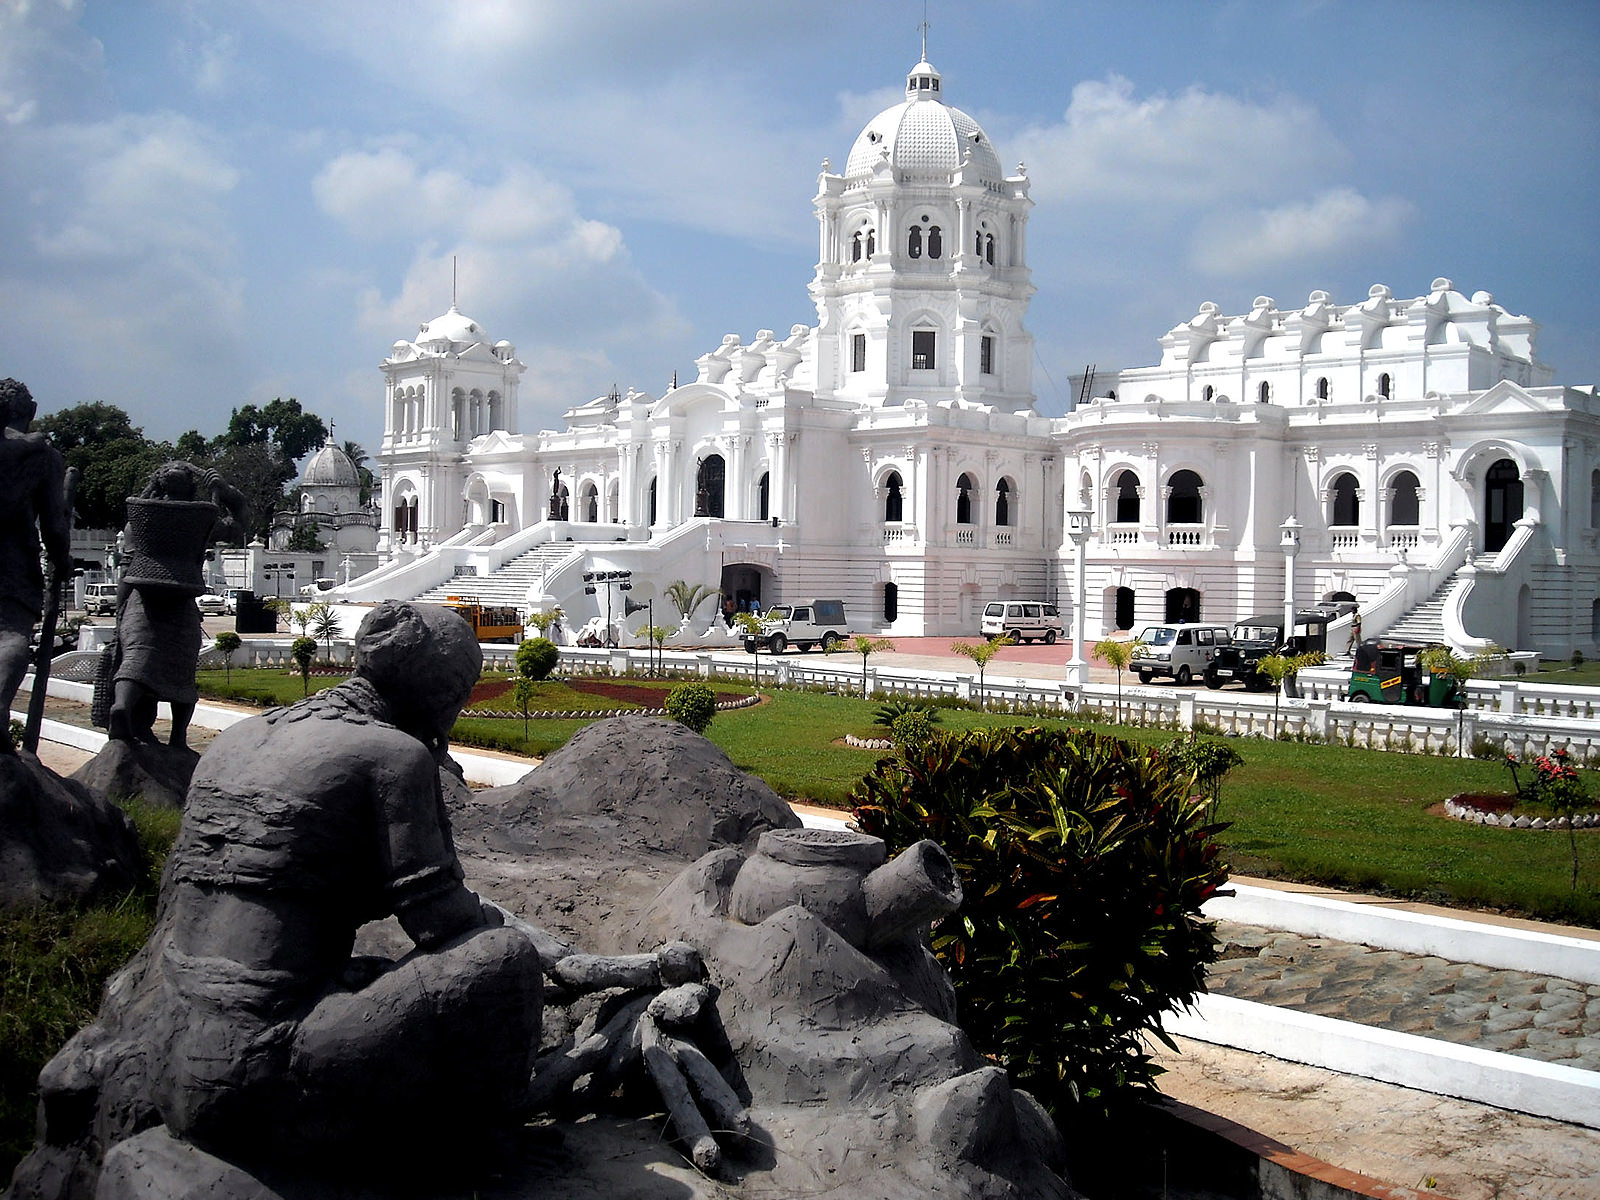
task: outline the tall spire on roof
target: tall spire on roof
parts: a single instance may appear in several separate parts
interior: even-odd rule
[[[923,19],[919,26],[921,33],[921,61],[926,62],[928,57],[927,52],[927,37],[929,26],[927,16],[928,0],[924,0],[924,8]]]

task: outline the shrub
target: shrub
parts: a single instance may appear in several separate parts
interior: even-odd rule
[[[874,724],[892,730],[898,718],[908,713],[921,712],[930,724],[940,723],[942,719],[936,707],[931,703],[912,701],[896,697],[882,704],[875,711]]]
[[[547,678],[554,669],[559,658],[559,650],[553,642],[543,636],[523,640],[516,649],[515,660],[518,673],[526,678],[537,681]]]
[[[1570,664],[1573,669],[1581,668],[1585,661],[1585,657],[1582,651],[1576,649],[1571,653]]]
[[[711,724],[716,712],[715,693],[711,687],[702,683],[685,683],[672,688],[668,693],[664,705],[665,710],[668,715],[698,733],[703,733]]]
[[[926,836],[942,844],[962,875],[965,897],[961,910],[934,926],[934,949],[954,980],[963,1023],[979,1051],[1001,1061],[1018,1084],[1031,1090],[1065,1125],[1069,1118],[1105,1116],[1151,1084],[1157,1073],[1143,1042],[1147,1034],[1162,1038],[1162,1014],[1203,992],[1206,966],[1217,954],[1213,926],[1200,918],[1199,908],[1227,879],[1215,825],[1205,823],[1205,799],[1190,795],[1192,775],[1177,756],[1086,731],[1011,728],[960,735],[937,732],[921,750],[881,761],[854,789],[855,817],[863,831],[885,838],[892,853]]]
[[[918,709],[909,709],[893,719],[890,725],[890,734],[896,749],[903,754],[913,753],[923,748],[933,734],[932,722],[928,712]]]

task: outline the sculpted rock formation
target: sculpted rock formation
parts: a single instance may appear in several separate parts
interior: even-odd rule
[[[415,618],[433,638],[452,639],[421,606],[384,606],[362,627],[357,679],[303,703],[241,724],[218,739],[197,771],[151,944],[113,983],[98,1022],[72,1040],[43,1075],[43,1143],[17,1173],[14,1198],[200,1196],[283,1200],[430,1195],[593,1200],[736,1197],[1067,1197],[1055,1131],[1040,1109],[973,1051],[954,1018],[950,985],[926,945],[926,923],[959,901],[960,885],[938,847],[923,843],[888,863],[877,838],[806,830],[766,786],[739,773],[710,742],[671,722],[628,717],[592,725],[516,786],[469,794],[445,758],[442,733],[471,680],[440,669],[429,654],[405,653],[404,683],[385,673],[381,651],[388,628]],[[525,917],[604,954],[583,954]],[[508,906],[481,903],[463,884],[470,883]]]
[[[142,859],[137,833],[124,813],[100,795],[72,780],[64,780],[39,764],[30,753],[0,754],[0,905],[22,905],[43,902],[74,902],[132,887],[141,869]]]

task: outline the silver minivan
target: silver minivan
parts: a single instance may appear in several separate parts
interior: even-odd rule
[[[85,613],[89,615],[109,615],[116,612],[118,585],[109,583],[91,583],[86,585],[83,604]]]
[[[1148,626],[1139,635],[1139,646],[1130,664],[1142,683],[1148,683],[1158,675],[1171,677],[1177,684],[1186,686],[1203,674],[1216,655],[1217,647],[1232,643],[1231,629],[1224,625],[1176,624]]]
[[[1018,640],[1026,643],[1040,638],[1047,644],[1054,644],[1065,630],[1056,605],[1042,602],[997,601],[986,604],[979,629],[983,636],[991,640],[1009,632]]]

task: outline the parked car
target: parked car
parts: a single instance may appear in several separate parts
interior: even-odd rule
[[[1408,704],[1432,707],[1458,707],[1460,702],[1459,683],[1451,674],[1431,672],[1420,660],[1422,653],[1433,647],[1426,643],[1381,641],[1372,639],[1362,643],[1356,648],[1347,697],[1350,701],[1392,704]]]
[[[756,652],[758,644],[774,654],[782,654],[790,644],[804,652],[819,644],[825,651],[831,651],[840,641],[850,635],[842,600],[811,600],[793,605],[775,605],[762,616],[759,637],[747,634],[743,641],[747,652]]]
[[[87,615],[112,615],[116,610],[118,588],[116,584],[104,583],[91,583],[85,586],[84,610]]]
[[[1296,612],[1294,627],[1287,641],[1283,635],[1283,617],[1281,611],[1249,617],[1233,626],[1231,644],[1219,646],[1212,664],[1204,674],[1204,683],[1213,690],[1232,682],[1240,682],[1249,690],[1267,690],[1272,686],[1270,680],[1259,672],[1257,667],[1261,659],[1279,652],[1290,655],[1326,650],[1327,625],[1350,610],[1345,601]]]
[[[1188,686],[1197,675],[1202,675],[1214,659],[1219,646],[1229,644],[1232,633],[1226,625],[1181,624],[1148,626],[1140,634],[1138,648],[1130,664],[1142,683],[1149,683],[1158,675],[1171,677],[1179,686]]]
[[[224,615],[228,609],[228,602],[224,596],[213,593],[205,593],[196,598],[196,603],[202,615]]]
[[[1056,605],[1042,602],[989,602],[985,607],[980,624],[981,635],[992,640],[1009,632],[1018,640],[1027,643],[1041,638],[1046,644],[1054,644],[1065,630]]]

